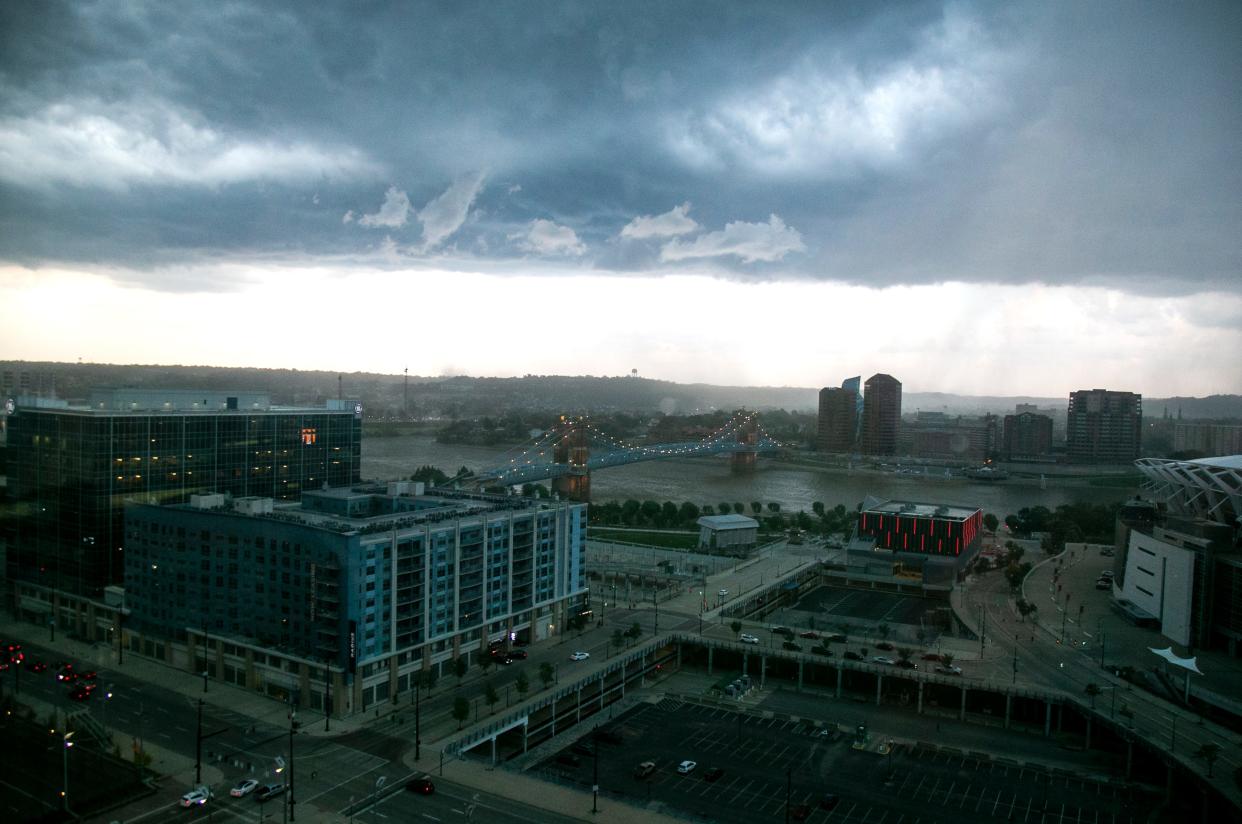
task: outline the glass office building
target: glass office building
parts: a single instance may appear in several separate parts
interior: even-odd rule
[[[8,423],[8,489],[12,515],[6,521],[8,577],[72,594],[97,597],[105,587],[122,582],[124,545],[123,508],[127,502],[180,503],[197,494],[220,492],[238,496],[261,496],[296,501],[304,490],[347,485],[360,480],[362,409],[352,401],[330,401],[326,408],[273,407],[266,393],[120,389],[95,391],[83,405],[38,398],[19,398]]]

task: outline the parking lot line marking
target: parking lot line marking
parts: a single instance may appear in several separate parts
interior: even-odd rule
[[[912,794],[912,798],[916,798],[921,790],[922,786],[928,778],[927,774],[923,774],[920,778],[919,784],[917,785]]]
[[[750,786],[754,784],[754,779],[750,779],[744,787],[737,791],[737,792],[730,800],[730,804],[734,803],[747,791]]]
[[[947,791],[946,789],[943,805],[948,806],[953,790],[956,786],[956,781],[953,781]]]
[[[1029,820],[1030,816],[1031,806],[1032,808],[1033,799],[1028,797],[1028,804],[1027,809],[1024,816],[1024,822]]]
[[[993,808],[991,814],[994,819],[996,814],[996,810],[999,805],[1003,790],[998,790],[996,799],[993,805]]]

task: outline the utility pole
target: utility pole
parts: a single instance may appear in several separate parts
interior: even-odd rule
[[[986,634],[986,628],[987,612],[986,605],[981,606],[981,622],[980,645],[980,656],[982,659],[984,651]]]
[[[413,676],[415,681],[415,740],[416,750],[415,761],[417,762],[421,757],[421,693],[422,671],[420,671]]]
[[[1013,673],[1013,684],[1016,684],[1016,677],[1018,669],[1018,648],[1015,638],[1015,643],[1013,655],[1012,669]]]
[[[289,756],[288,765],[289,769],[288,794],[289,822],[295,821],[294,771],[294,746],[293,748],[294,734],[298,729],[299,725],[296,719],[296,711],[291,710],[290,715],[289,744]]]
[[[73,746],[73,742],[70,740],[74,734],[73,730],[64,734],[63,739],[63,749],[62,753],[63,761],[63,769],[62,798],[64,811],[69,814],[68,787],[67,757],[69,749]]]
[[[404,375],[404,390],[403,411],[404,417],[408,420],[409,418],[408,403],[408,366],[403,369]]]
[[[330,716],[331,712],[330,685],[330,669],[325,665],[324,674],[324,683],[325,689],[324,698],[325,732],[330,731]]]
[[[197,706],[196,748],[196,762],[195,766],[196,772],[196,787],[201,783],[201,762],[202,742],[203,738],[202,731],[202,722],[203,700],[199,698]]]

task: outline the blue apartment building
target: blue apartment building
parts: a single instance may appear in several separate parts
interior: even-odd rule
[[[585,545],[586,505],[460,492],[423,493],[420,483],[396,482],[304,491],[297,503],[252,496],[197,495],[187,504],[168,506],[133,504],[126,508],[125,596],[128,613],[125,627],[148,644],[154,638],[185,649],[182,666],[315,709],[323,709],[326,695],[334,715],[348,715],[412,689],[414,676],[426,669],[440,670],[455,657],[476,658],[495,640],[538,640],[557,633],[586,599]]]

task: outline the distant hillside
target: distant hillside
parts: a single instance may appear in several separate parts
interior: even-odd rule
[[[406,417],[431,418],[495,415],[510,411],[539,410],[561,413],[614,412],[684,414],[741,407],[763,410],[815,411],[818,387],[736,387],[679,383],[628,377],[562,376],[527,376],[519,378],[409,377],[407,402],[403,376],[356,372],[339,375],[340,392],[346,397],[362,399],[369,418]],[[15,375],[25,370],[44,393],[73,400],[85,398],[91,388],[108,386],[255,389],[269,391],[277,404],[317,404],[338,395],[338,372],[196,366],[82,364],[0,361],[0,372]],[[954,414],[1010,413],[1021,402],[1064,413],[1068,397],[961,396],[948,393],[908,392],[903,395],[903,411],[938,411]],[[1147,418],[1161,417],[1166,407],[1170,416],[1187,418],[1242,419],[1242,395],[1216,395],[1205,398],[1143,398]]]

